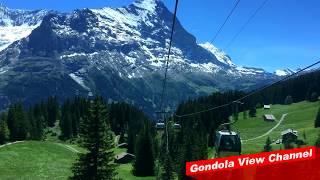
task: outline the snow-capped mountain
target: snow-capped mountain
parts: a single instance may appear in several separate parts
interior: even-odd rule
[[[19,40],[30,35],[31,31],[40,25],[41,22],[43,18],[47,13],[47,11],[43,10],[32,11],[20,10],[13,10],[1,5],[0,6],[0,51],[6,48],[15,41]]]
[[[28,35],[20,36],[19,40],[12,43],[5,49],[0,52],[0,102],[5,102],[2,106],[16,100],[22,100],[29,103],[35,102],[40,98],[50,95],[56,95],[62,98],[70,97],[76,94],[85,96],[89,96],[98,93],[112,100],[123,100],[138,104],[141,108],[150,113],[157,107],[159,100],[172,20],[172,14],[160,0],[137,0],[132,4],[126,7],[116,8],[84,9],[76,10],[71,13],[65,14],[54,12],[36,11],[45,15],[32,25],[37,27]],[[186,31],[178,20],[175,27],[172,51],[170,57],[167,99],[169,106],[173,107],[185,99],[209,94],[216,90],[233,89],[239,89],[246,90],[257,87],[274,80],[279,77],[261,69],[236,66],[226,54],[209,43],[198,44],[195,37]],[[18,19],[22,19],[28,16],[22,13]],[[9,22],[12,18],[8,18],[3,22]],[[32,12],[18,10],[17,12]],[[9,11],[15,15],[14,10]]]
[[[202,47],[206,49],[216,56],[217,60],[218,60],[223,63],[225,63],[225,64],[230,66],[231,67],[235,67],[235,65],[232,61],[230,57],[224,52],[220,50],[210,43],[208,42],[207,42],[203,44],[198,44]]]
[[[292,74],[296,72],[288,68],[286,69],[280,69],[275,71],[275,74],[279,76],[287,76]]]

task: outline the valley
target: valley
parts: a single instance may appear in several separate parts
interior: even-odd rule
[[[59,141],[56,139],[48,139],[48,141],[25,141],[0,148],[0,159],[3,159],[0,163],[0,171],[1,169],[0,179],[15,179],[23,176],[26,179],[46,179],[50,177],[56,177],[53,179],[66,179],[72,174],[70,169],[77,156],[77,152],[83,152],[83,149],[74,144]],[[273,140],[280,138],[281,131],[291,128],[298,131],[301,139],[304,132],[306,135],[306,146],[313,146],[320,131],[319,129],[314,128],[314,121],[317,111],[320,106],[320,101],[312,103],[306,102],[295,103],[290,105],[272,105],[271,110],[264,110],[263,108],[257,109],[257,117],[251,118],[249,117],[244,119],[242,113],[239,113],[239,119],[236,124],[233,125],[232,129],[240,133],[240,134],[243,139],[243,154],[250,154],[262,152],[267,137],[269,137]],[[131,180],[140,179],[150,180],[156,177],[136,177],[132,175],[132,163],[122,164],[117,167],[119,178]],[[281,117],[283,113],[288,113],[288,114],[281,124],[266,136],[262,138],[254,139],[246,142],[245,139],[251,139],[260,136],[276,125],[277,122],[265,122],[262,118],[264,113],[274,114],[277,118]],[[272,146],[273,150],[285,149],[282,145],[273,143]],[[212,158],[214,153],[214,149],[209,149],[208,154],[208,158]],[[115,148],[114,151],[118,154],[125,151],[125,149]]]

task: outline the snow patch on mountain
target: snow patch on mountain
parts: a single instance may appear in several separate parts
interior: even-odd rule
[[[290,75],[294,73],[294,71],[288,68],[286,69],[279,69],[275,71],[275,74],[278,76],[285,76]]]
[[[156,0],[138,0],[134,2],[133,5],[142,9],[148,10],[150,12],[154,12],[156,7]]]
[[[89,87],[85,85],[83,78],[78,75],[77,75],[74,73],[70,73],[69,75],[71,78],[72,79],[82,87],[87,90],[90,91],[91,91]]]
[[[143,39],[141,39],[141,33],[138,28],[141,24],[145,24],[149,26],[154,27],[154,25],[151,21],[149,17],[155,14],[156,4],[155,0],[138,0],[133,3],[134,7],[138,7],[138,13],[131,13],[128,8],[113,8],[107,7],[99,9],[89,9],[96,14],[99,23],[99,27],[103,33],[109,35],[104,37],[107,39],[112,40],[117,41],[135,42],[136,41],[146,41]],[[148,38],[147,41],[151,41]]]
[[[199,44],[199,45],[207,50],[216,56],[217,60],[225,64],[230,66],[235,67],[235,65],[231,60],[231,59],[226,53],[219,49],[215,47],[215,46],[208,42],[207,42],[203,44]]]
[[[39,26],[43,18],[48,12],[49,11],[43,10],[38,10],[34,11],[22,10],[10,9],[4,6],[0,5],[0,51],[4,50],[6,48],[11,44],[16,41],[26,37],[30,35],[32,31],[33,30]]]
[[[0,74],[2,74],[8,71],[8,68],[4,67],[3,67],[1,68],[0,69]]]
[[[26,37],[29,36],[32,31],[33,30],[41,24],[33,25],[35,26],[30,26],[26,24],[24,24],[20,26],[7,26],[1,27],[0,25],[0,51],[4,50],[6,48],[11,44],[16,41]]]
[[[215,64],[214,64],[210,62],[209,63],[205,63],[199,64],[191,63],[190,66],[199,70],[204,71],[202,72],[212,73],[216,72],[221,69],[220,67]]]
[[[239,66],[235,68],[237,69],[235,70],[238,70],[241,74],[252,75],[261,74],[266,72],[262,69],[254,68]]]

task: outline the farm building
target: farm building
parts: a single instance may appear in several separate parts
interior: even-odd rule
[[[133,161],[135,157],[135,155],[128,153],[124,153],[126,152],[118,154],[115,156],[114,163],[123,164],[129,163]]]
[[[264,105],[264,109],[271,109],[271,105]]]
[[[269,114],[265,114],[263,117],[265,121],[272,122],[273,122],[277,119],[273,116],[275,115]]]
[[[120,143],[122,144],[118,144],[117,147],[120,148],[127,148],[128,146],[128,144],[126,143]]]
[[[288,129],[286,130],[281,132],[282,140],[282,142],[285,142],[289,140],[292,141],[296,141],[298,138],[298,131],[296,131],[292,129]]]

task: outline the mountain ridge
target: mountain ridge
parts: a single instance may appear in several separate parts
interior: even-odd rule
[[[125,7],[117,8],[84,9],[76,10],[70,13],[47,12],[40,24],[27,36],[10,44],[7,48],[0,52],[0,82],[4,82],[0,87],[0,99],[7,99],[7,104],[22,97],[25,101],[32,103],[37,97],[34,90],[51,89],[40,93],[39,97],[47,95],[59,95],[63,99],[76,94],[84,96],[91,96],[95,94],[100,94],[112,101],[123,100],[132,103],[136,103],[141,109],[145,110],[150,114],[158,105],[161,85],[168,44],[172,18],[172,14],[160,0],[139,0]],[[198,44],[195,37],[184,29],[177,19],[174,34],[172,53],[170,57],[168,88],[167,93],[169,97],[167,99],[169,107],[175,107],[179,102],[202,95],[210,94],[214,91],[232,89],[249,90],[271,82],[279,77],[261,69],[236,66],[226,54],[208,43]],[[38,87],[33,87],[20,82],[27,81],[33,83],[34,74],[38,74]],[[61,81],[67,82],[71,85],[65,91]],[[8,90],[16,89],[13,93]],[[12,77],[18,73],[19,77]],[[27,95],[21,95],[28,91]],[[4,107],[3,103],[0,107]]]

